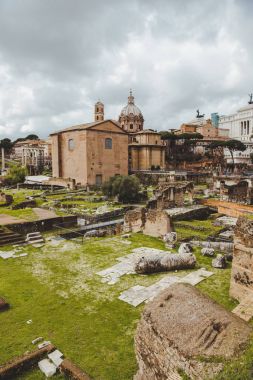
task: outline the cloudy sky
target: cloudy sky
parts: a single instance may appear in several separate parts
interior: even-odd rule
[[[126,104],[129,88],[133,89],[136,103],[142,111],[145,119],[145,127],[159,130],[179,127],[180,123],[191,120],[195,115],[197,107],[208,116],[212,111],[224,114],[234,111],[248,101],[248,93],[253,91],[253,21],[253,0],[88,0],[0,0],[0,137],[16,138],[33,132],[44,138],[54,130],[93,120],[93,104],[99,99],[105,103],[105,117],[117,119],[121,108]]]

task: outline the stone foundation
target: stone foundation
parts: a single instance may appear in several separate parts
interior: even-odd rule
[[[24,371],[29,370],[34,366],[36,365],[37,366],[38,361],[45,357],[48,354],[55,350],[55,345],[54,347],[51,343],[50,345],[32,352],[26,354],[20,357],[15,358],[11,361],[5,364],[0,367],[0,379],[2,380],[6,380],[14,378],[18,379],[19,375],[23,374]]]
[[[154,300],[149,302],[145,308],[137,329],[135,340],[135,348],[139,369],[133,380],[181,380],[184,372],[190,379],[201,380],[212,379],[223,367],[223,360],[234,358],[245,346],[252,331],[248,324],[228,311],[192,286],[185,284],[174,284],[159,294]]]

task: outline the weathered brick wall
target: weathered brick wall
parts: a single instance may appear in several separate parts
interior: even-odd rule
[[[230,295],[240,301],[247,296],[253,296],[253,220],[250,220],[245,217],[240,217],[237,222],[235,230],[234,247],[234,251],[232,267],[230,287]]]

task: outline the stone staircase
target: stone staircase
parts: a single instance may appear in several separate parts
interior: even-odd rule
[[[43,244],[45,242],[43,237],[40,232],[31,232],[33,233],[28,233],[26,237],[26,242],[29,244]]]
[[[0,246],[11,245],[18,245],[25,244],[25,240],[23,236],[18,233],[14,232],[9,229],[5,227],[0,227]]]

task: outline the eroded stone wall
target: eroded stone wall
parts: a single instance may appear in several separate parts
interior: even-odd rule
[[[253,219],[249,219],[245,217],[239,217],[236,226],[235,230],[234,245],[234,253],[233,257],[231,277],[230,288],[230,295],[240,301],[248,296],[252,296],[253,300]]]
[[[199,380],[213,379],[223,367],[223,360],[233,358],[241,352],[250,337],[251,329],[246,322],[240,319],[190,285],[184,284],[174,284],[157,296],[154,300],[149,302],[145,308],[141,319],[138,325],[135,337],[135,348],[139,369],[133,380],[182,380],[182,373],[186,374],[190,379]]]
[[[164,236],[167,233],[171,231],[171,226],[170,219],[168,215],[165,211],[159,210],[152,210],[152,209],[147,211],[146,216],[145,224],[143,230],[144,234],[156,237]]]
[[[160,237],[164,235],[172,230],[170,218],[166,212],[162,210],[141,208],[139,208],[132,210],[128,211],[125,215],[124,222],[124,232],[143,232],[144,234],[156,237]]]
[[[145,222],[145,209],[143,208],[136,208],[136,209],[128,211],[125,215],[124,220],[124,231],[127,232],[134,232],[134,233],[143,231],[144,226]]]

